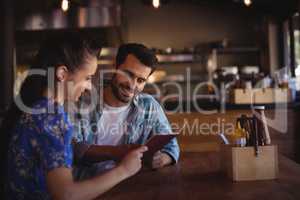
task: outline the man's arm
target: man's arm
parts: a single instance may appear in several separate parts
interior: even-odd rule
[[[145,147],[141,147],[135,150],[134,150],[127,155],[122,161],[120,165],[108,172],[103,175],[97,176],[91,179],[79,182],[74,182],[72,176],[71,169],[63,167],[57,168],[49,171],[46,178],[47,186],[52,198],[56,200],[84,200],[93,199],[107,191],[120,182],[138,172],[141,167],[141,159],[144,153],[148,149]]]
[[[179,158],[180,151],[178,143],[176,138],[174,138],[166,145],[165,145],[161,151],[155,153],[152,160],[152,168],[156,169],[159,168],[172,164],[177,163]],[[152,132],[155,134],[173,134],[172,131],[171,126],[162,108],[159,103],[155,100],[155,113],[156,117],[155,124],[154,124]]]

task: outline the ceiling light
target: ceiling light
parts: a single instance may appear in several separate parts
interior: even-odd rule
[[[61,7],[61,8],[65,13],[69,8],[69,1],[67,0],[62,0]]]
[[[244,0],[244,4],[247,6],[250,6],[252,3],[252,1],[250,0]]]
[[[154,8],[159,8],[160,4],[160,0],[152,0],[152,4]]]

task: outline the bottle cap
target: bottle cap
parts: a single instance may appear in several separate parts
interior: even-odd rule
[[[265,106],[254,106],[253,109],[256,110],[265,110]]]

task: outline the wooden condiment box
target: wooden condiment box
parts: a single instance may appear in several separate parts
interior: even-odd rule
[[[277,146],[275,145],[263,146],[259,146],[258,150],[259,150],[258,156],[255,155],[254,147],[234,147],[230,145],[222,145],[221,150],[221,159],[222,169],[228,177],[234,181],[240,181],[263,180],[269,180],[277,178],[278,170],[278,159]]]
[[[253,91],[254,99],[254,103],[257,104],[263,104],[272,103],[276,103],[276,100],[274,94],[276,89],[271,88],[267,88],[265,89],[254,89]]]
[[[278,103],[286,103],[291,101],[291,93],[289,89],[273,88],[269,88],[263,89],[259,88],[255,88],[253,89],[233,89],[231,93],[230,102],[236,104],[257,104]]]
[[[231,93],[231,103],[238,104],[253,104],[254,102],[254,96],[252,90],[253,89],[233,89],[233,91]]]

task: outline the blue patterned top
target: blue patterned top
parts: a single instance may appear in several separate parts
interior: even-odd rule
[[[27,113],[22,114],[13,131],[8,153],[7,184],[7,191],[8,199],[16,199],[21,200],[26,199],[50,199],[50,195],[47,190],[46,181],[46,173],[56,168],[63,167],[69,168],[72,166],[73,154],[71,145],[72,133],[72,126],[69,119],[62,106],[47,98],[43,98],[36,103],[33,107],[34,109],[38,109],[43,112],[33,114]]]

